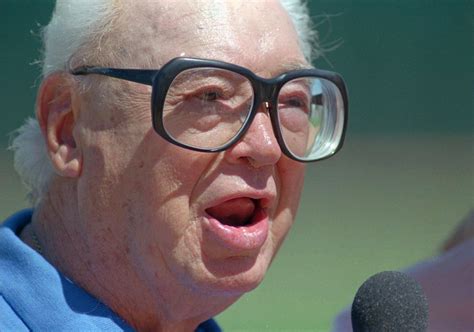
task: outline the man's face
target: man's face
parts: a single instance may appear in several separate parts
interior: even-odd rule
[[[81,218],[85,234],[90,234],[87,246],[93,251],[104,270],[120,271],[109,278],[116,279],[123,275],[129,285],[157,297],[188,292],[204,296],[237,296],[258,286],[294,219],[303,182],[304,166],[284,156],[275,138],[268,113],[261,107],[246,135],[235,145],[222,153],[203,153],[190,151],[170,144],[155,133],[151,124],[150,99],[151,87],[109,78],[94,77],[93,87],[81,97],[81,109],[77,131],[83,154],[82,172],[78,185]],[[246,67],[262,77],[274,77],[296,64],[306,64],[298,45],[296,34],[289,18],[277,1],[189,1],[152,2],[134,1],[125,6],[116,31],[111,37],[117,49],[111,50],[119,61],[100,65],[135,68],[158,68],[174,57],[183,56],[221,60]]]

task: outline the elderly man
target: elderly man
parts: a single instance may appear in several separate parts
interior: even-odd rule
[[[27,331],[87,330],[218,331],[220,327],[211,319],[260,283],[295,218],[304,176],[305,162],[320,160],[333,155],[342,145],[347,113],[347,97],[342,79],[336,74],[311,68],[309,62],[311,33],[307,11],[299,1],[152,1],[58,0],[52,20],[45,30],[44,77],[38,92],[35,120],[27,122],[14,142],[16,167],[30,188],[34,209],[21,212],[8,219],[0,232],[0,330]]]

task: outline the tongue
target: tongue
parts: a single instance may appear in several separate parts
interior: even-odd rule
[[[232,199],[213,207],[207,209],[207,213],[209,214],[223,224],[233,226],[242,226],[247,225],[254,213],[255,209],[255,204],[253,200],[249,198],[235,198],[237,199]]]

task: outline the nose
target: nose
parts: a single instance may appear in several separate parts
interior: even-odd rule
[[[251,166],[257,168],[276,164],[282,155],[282,152],[279,145],[272,128],[271,120],[267,111],[266,105],[262,104],[246,133],[239,141],[227,150],[225,152],[225,158],[232,163],[247,163]]]

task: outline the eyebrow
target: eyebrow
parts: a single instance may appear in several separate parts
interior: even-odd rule
[[[280,75],[291,71],[305,69],[314,69],[314,67],[305,61],[304,62],[300,60],[294,60],[296,61],[292,61],[280,64],[270,72],[270,77],[276,77]]]
[[[230,72],[228,74],[224,71],[216,71],[217,75],[210,77],[209,73],[199,72],[192,73],[192,80],[185,75],[180,76],[179,73],[172,82],[178,86],[187,84],[188,87],[201,86],[203,83],[208,84],[219,84],[217,83],[226,84],[241,84],[247,82],[247,78],[238,74]]]
[[[289,63],[284,63],[279,66],[279,71],[280,69],[282,73],[283,72],[294,70],[305,69],[310,69],[314,68],[312,65],[306,62],[299,61],[297,60],[298,61],[287,62]]]

